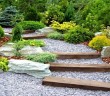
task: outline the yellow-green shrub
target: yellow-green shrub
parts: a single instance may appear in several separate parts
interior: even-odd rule
[[[92,49],[100,50],[105,46],[110,46],[110,39],[109,39],[105,36],[97,36],[93,38],[89,43],[89,47],[94,48]]]
[[[74,28],[76,25],[75,23],[71,21],[69,22],[63,22],[61,25],[59,22],[53,21],[53,23],[51,25],[52,28],[58,31],[63,33],[69,30]]]

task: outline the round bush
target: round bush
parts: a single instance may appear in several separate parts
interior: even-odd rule
[[[30,21],[25,21],[21,22],[18,24],[22,26],[23,30],[35,30],[40,29],[46,26],[44,24],[40,22]]]
[[[0,25],[0,38],[4,36],[4,31],[2,27]]]
[[[92,49],[100,50],[98,51],[103,50],[101,49],[105,46],[110,46],[110,39],[109,39],[105,36],[97,36],[93,38],[89,43],[89,47],[94,48]]]
[[[42,53],[35,55],[30,55],[26,57],[26,59],[31,60],[35,62],[39,62],[43,63],[54,62],[55,61],[57,56],[55,54],[46,52],[47,53]]]
[[[66,41],[70,43],[79,43],[91,40],[94,36],[94,34],[87,29],[85,28],[79,27],[81,26],[77,26],[67,32],[64,36],[65,41]]]
[[[21,26],[19,25],[17,25],[13,28],[12,33],[12,41],[15,42],[21,40],[22,40],[22,36],[21,36],[23,32],[23,30]]]
[[[56,32],[54,32],[49,34],[48,33],[47,37],[53,39],[59,40],[63,40],[64,38],[63,34]]]

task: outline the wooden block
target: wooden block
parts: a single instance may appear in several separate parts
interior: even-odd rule
[[[58,59],[91,59],[89,58],[93,59],[91,58],[96,58],[100,57],[100,53],[92,53],[94,52],[89,53],[87,52],[83,53],[79,53],[67,52],[51,52],[58,55]]]
[[[73,79],[69,78],[55,77],[46,77],[45,79],[44,77],[42,84],[45,85],[53,86],[62,87],[77,88],[89,90],[97,90],[110,91],[110,83],[101,82],[92,80],[85,80],[77,79],[71,78]]]
[[[39,35],[29,36],[23,36],[23,39],[37,39],[46,38],[46,35],[42,34],[43,35]]]
[[[110,72],[110,65],[108,64],[71,64],[57,63],[49,63],[50,65],[50,70],[53,71],[80,71],[83,72],[81,71],[86,72]]]

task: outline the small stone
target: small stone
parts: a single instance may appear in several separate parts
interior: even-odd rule
[[[97,32],[96,31],[95,36],[101,36],[102,34],[102,32]]]
[[[34,46],[26,46],[19,51],[21,54],[21,55],[25,56],[30,55],[34,55],[39,53],[43,53],[43,52],[42,48]]]
[[[106,46],[105,48],[104,46],[101,52],[101,56],[102,58],[106,57],[110,57],[110,46]]]

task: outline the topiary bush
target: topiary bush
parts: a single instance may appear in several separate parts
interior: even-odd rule
[[[94,48],[92,49],[100,50],[98,51],[103,50],[101,49],[105,46],[110,46],[110,39],[109,39],[105,36],[97,36],[93,38],[89,43],[89,47]]]
[[[78,25],[79,26],[77,26],[72,29],[68,31],[69,32],[65,34],[64,37],[65,41],[69,42],[70,43],[79,43],[91,40],[94,36],[94,34],[87,29],[82,27]]]
[[[43,24],[44,23],[33,21],[25,21],[18,23],[18,24],[22,26],[23,30],[35,30],[40,29],[46,26]]]
[[[37,62],[46,63],[50,62],[54,62],[55,61],[57,56],[56,55],[52,53],[49,53],[45,52],[47,53],[41,53],[36,55],[32,55],[26,56],[26,59],[31,60]]]
[[[22,40],[22,36],[21,36],[23,32],[23,30],[21,26],[19,25],[17,25],[13,28],[12,33],[12,42],[19,42],[17,41]]]
[[[4,71],[8,71],[9,67],[8,69],[8,59],[4,57],[0,57],[0,69],[2,69]]]
[[[2,27],[0,25],[0,38],[4,36],[4,31]]]
[[[50,33],[46,36],[51,39],[62,40],[64,39],[64,35],[58,32],[52,32],[54,33]]]

